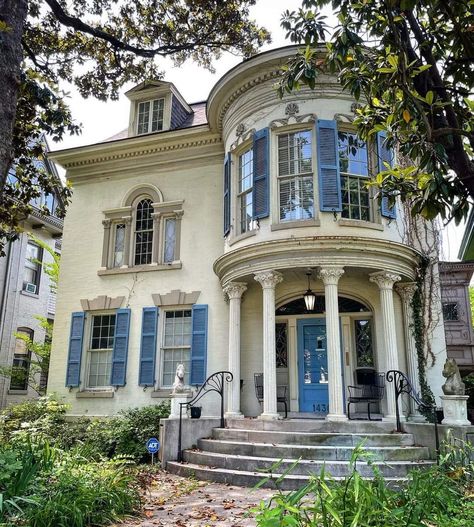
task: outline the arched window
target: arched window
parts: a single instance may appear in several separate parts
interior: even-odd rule
[[[104,235],[102,265],[99,275],[146,270],[151,270],[151,265],[154,270],[177,268],[181,268],[179,245],[183,200],[178,200],[165,202],[159,189],[150,185],[144,185],[130,190],[123,200],[122,207],[104,210]]]
[[[153,244],[153,208],[151,199],[147,198],[139,201],[136,207],[135,232],[134,241],[134,265],[152,264]]]

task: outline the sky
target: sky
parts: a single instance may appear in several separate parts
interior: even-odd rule
[[[124,93],[133,86],[127,84],[122,90],[118,101],[101,102],[93,99],[83,99],[72,86],[64,86],[65,91],[71,93],[68,101],[75,119],[83,125],[82,134],[78,136],[68,136],[60,143],[54,143],[50,145],[52,150],[56,150],[96,143],[114,135],[128,126],[129,108],[129,102]],[[160,68],[165,72],[164,79],[173,83],[188,103],[206,100],[214,84],[231,68],[241,62],[242,58],[226,53],[214,65],[216,72],[212,73],[189,61],[178,67],[174,67],[170,60],[160,61]],[[272,36],[272,43],[264,46],[262,51],[291,44],[285,38],[284,32],[280,25],[281,13],[286,10],[297,10],[301,5],[301,0],[258,0],[255,6],[251,7],[251,17],[269,30]],[[463,231],[462,227],[456,227],[452,223],[442,231],[442,239],[441,260],[456,260]],[[331,9],[327,7],[322,11],[328,17],[327,22],[331,25],[335,25],[336,21]]]

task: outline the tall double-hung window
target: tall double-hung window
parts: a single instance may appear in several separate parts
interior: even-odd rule
[[[312,132],[307,130],[278,135],[278,170],[279,216],[280,221],[296,221],[314,218],[313,164],[312,159]]]
[[[87,386],[91,388],[110,386],[110,382],[112,365],[112,358],[116,318],[115,314],[101,315],[92,316],[91,332],[88,350],[88,365]]]
[[[150,264],[152,261],[153,237],[153,219],[152,215],[153,211],[152,201],[149,199],[142,199],[137,205],[136,211],[135,232],[135,256],[134,260],[135,265]]]
[[[186,310],[166,311],[165,314],[164,335],[163,350],[163,365],[162,386],[172,386],[174,380],[176,369],[178,364],[183,364],[185,371],[185,384],[189,384],[189,374],[191,366],[191,361],[192,317],[191,309]]]
[[[240,233],[244,233],[250,230],[253,217],[253,149],[252,147],[239,156],[239,168],[238,191],[240,226]]]
[[[369,176],[367,144],[355,134],[343,131],[338,131],[338,141],[339,165],[341,181],[342,203],[342,217],[350,219],[371,221],[370,192],[367,184]]]
[[[138,105],[138,117],[137,134],[142,134],[155,132],[163,129],[164,107],[164,98],[150,101],[140,102]]]

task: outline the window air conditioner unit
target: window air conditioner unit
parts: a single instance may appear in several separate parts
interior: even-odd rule
[[[29,292],[30,293],[36,294],[37,290],[37,285],[32,283],[26,283],[25,286],[25,291]]]

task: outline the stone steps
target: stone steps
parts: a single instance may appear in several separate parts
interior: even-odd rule
[[[198,448],[203,451],[232,455],[244,455],[263,458],[269,456],[273,458],[298,459],[329,461],[335,460],[344,461],[349,461],[354,451],[354,446],[317,446],[281,444],[273,443],[270,449],[268,443],[244,442],[209,439],[200,439],[197,444]],[[364,447],[364,450],[370,453],[374,461],[417,461],[429,458],[429,451],[427,447],[406,446],[389,447],[385,446],[377,447]]]
[[[244,486],[253,486],[269,476],[269,470],[276,471],[263,485],[275,489],[275,480],[285,473],[284,479],[277,484],[283,490],[296,489],[307,483],[310,477],[321,473],[322,468],[335,479],[342,479],[350,473],[350,460],[356,448],[360,445],[371,455],[371,462],[383,475],[390,485],[396,485],[403,481],[411,469],[431,466],[434,462],[429,459],[429,450],[425,447],[415,446],[413,435],[393,433],[393,423],[375,422],[330,422],[301,419],[291,419],[283,421],[265,421],[254,418],[228,421],[229,428],[214,428],[210,438],[196,439],[196,448],[184,451],[184,463],[168,462],[166,468],[173,473],[207,480]],[[362,477],[369,478],[373,477],[373,469],[367,461],[357,461],[357,467]]]
[[[201,480],[217,482],[232,485],[247,487],[253,487],[265,479],[269,477],[268,473],[259,472],[241,471],[210,467],[189,463],[168,462],[167,466],[167,470],[175,474],[185,477],[193,477]],[[271,478],[265,481],[261,486],[268,488],[278,488],[282,490],[296,490],[308,483],[308,475],[297,475],[289,474],[285,475],[283,479],[276,484],[277,480],[282,477],[282,473],[274,473]],[[390,477],[385,479],[389,485],[396,486],[403,482],[405,478],[392,478]],[[345,479],[342,477],[335,477],[332,479],[339,480]]]

